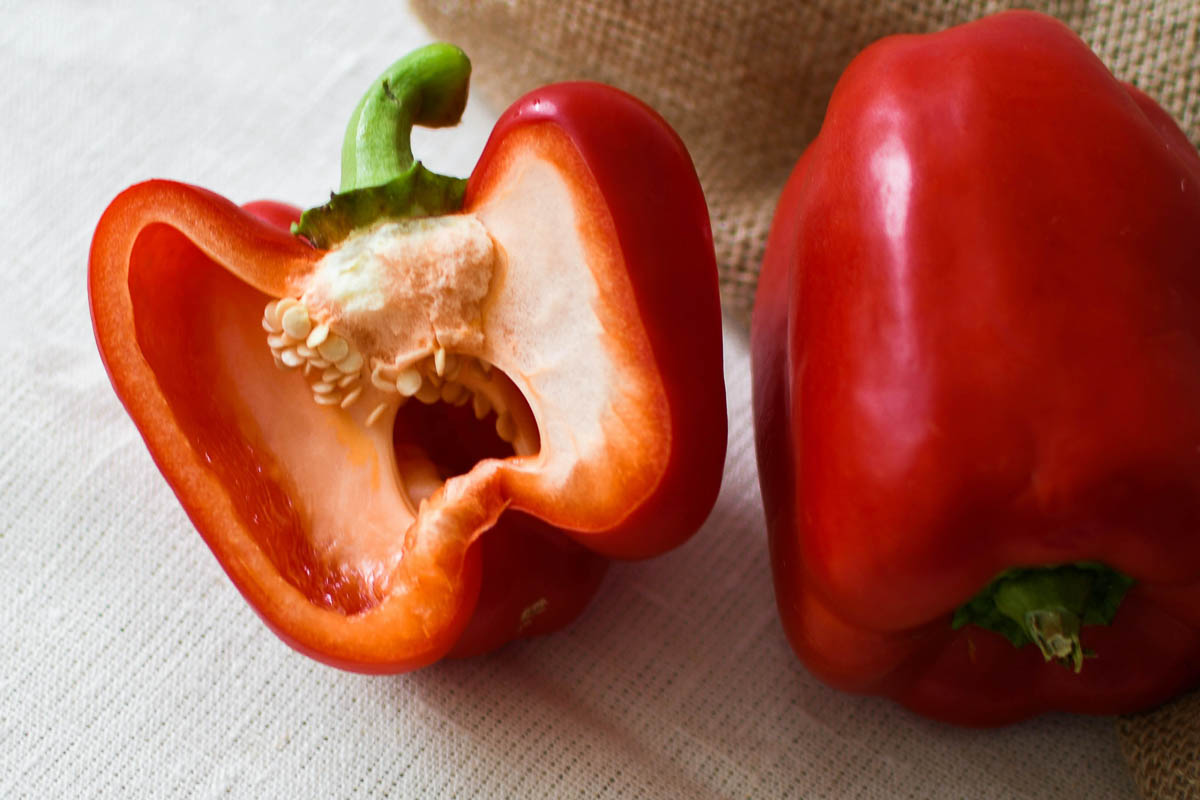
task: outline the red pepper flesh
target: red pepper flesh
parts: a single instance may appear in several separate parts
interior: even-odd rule
[[[894,36],[869,47],[850,65],[834,91],[821,132],[797,165],[777,206],[753,317],[752,350],[757,444],[778,603],[789,641],[810,670],[835,687],[893,697],[921,714],[962,724],[995,726],[1051,709],[1108,714],[1153,706],[1200,680],[1200,156],[1168,115],[1137,89],[1120,84],[1068,28],[1042,15],[1013,11],[928,36]],[[1097,561],[1135,580],[1109,625],[1084,625],[1080,641],[1093,654],[1076,674],[973,624],[952,631],[950,617],[1000,573],[1016,567],[1050,567]]]

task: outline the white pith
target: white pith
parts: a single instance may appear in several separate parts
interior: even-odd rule
[[[469,214],[387,222],[353,234],[321,260],[305,287],[302,302],[371,357],[379,357],[394,366],[402,367],[440,349],[475,355],[483,343],[481,306],[488,294],[496,263],[495,246],[482,225]]]
[[[588,250],[582,239],[575,198],[554,163],[529,158],[511,171],[502,185],[474,213],[502,249],[505,267],[487,305],[484,325],[486,356],[516,382],[537,420],[543,456],[543,473],[549,480],[605,450],[604,422],[611,416],[613,396],[623,391],[596,309],[600,292],[588,261]]]
[[[313,401],[303,419],[334,415],[333,436],[349,451],[353,468],[331,477],[326,463],[293,474],[297,497],[322,497],[323,507],[302,509],[310,544],[330,560],[360,572],[379,593],[387,592],[387,574],[401,555],[392,544],[414,520],[423,530],[451,524],[454,505],[496,474],[492,466],[442,481],[427,454],[392,441],[392,421],[401,405],[413,397],[424,403],[472,404],[477,419],[495,411],[498,436],[511,443],[524,474],[535,475],[547,491],[566,485],[581,462],[612,473],[585,473],[615,482],[650,449],[640,441],[641,411],[653,406],[661,387],[626,380],[629,341],[640,342],[641,332],[603,324],[597,259],[621,259],[586,238],[578,199],[555,163],[533,157],[516,160],[472,213],[412,222],[382,224],[354,236],[326,256],[292,298],[275,301],[264,310],[263,323],[277,366],[292,372],[276,380],[293,381],[303,372]],[[302,457],[306,446],[284,422],[269,421],[263,429],[270,446]],[[376,495],[365,510],[360,503],[368,491]],[[358,487],[364,469],[372,487]],[[615,490],[597,485],[598,497]]]

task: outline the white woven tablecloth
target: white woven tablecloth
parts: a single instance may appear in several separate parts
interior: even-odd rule
[[[996,732],[966,731],[924,721],[883,700],[842,695],[817,684],[790,654],[774,610],[753,456],[746,338],[733,322],[727,325],[725,355],[731,429],[724,489],[710,522],[684,548],[652,562],[616,565],[589,611],[569,630],[479,659],[445,663],[405,677],[368,677],[338,672],[301,657],[274,638],[242,600],[188,522],[109,387],[92,339],[84,279],[91,232],[104,206],[123,187],[149,177],[168,177],[206,186],[238,202],[267,197],[313,206],[337,183],[341,136],[348,114],[372,77],[428,37],[402,3],[155,3],[15,2],[0,1],[0,364],[0,592],[0,798],[280,797],[917,798],[1132,798],[1111,720],[1052,715]],[[498,110],[472,106],[458,130],[417,133],[416,154],[438,171],[468,173]]]

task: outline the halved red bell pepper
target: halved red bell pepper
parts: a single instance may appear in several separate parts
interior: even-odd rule
[[[1051,709],[1096,713],[1124,712],[1153,705],[1200,681],[1200,156],[1179,129],[1146,95],[1119,82],[1068,28],[1040,14],[1006,13],[932,35],[886,38],[856,57],[833,92],[822,130],[795,168],[778,205],[754,310],[752,344],[757,444],[779,609],[792,646],[813,672],[837,688],[892,696],[921,714],[965,724],[998,725]]]
[[[337,667],[368,672],[404,672],[450,655],[483,653],[509,640],[557,629],[577,616],[595,592],[610,558],[646,558],[678,545],[701,525],[717,496],[726,441],[717,278],[706,207],[688,153],[664,121],[642,103],[611,87],[582,83],[551,85],[521,98],[500,118],[469,182],[435,176],[410,157],[409,127],[456,123],[466,101],[469,64],[458,49],[436,44],[399,61],[367,92],[347,131],[342,189],[327,206],[305,213],[275,202],[238,206],[204,189],[163,180],[135,185],[116,198],[99,221],[91,252],[89,287],[96,338],[110,378],[165,477],[227,574],[270,627],[296,649]]]

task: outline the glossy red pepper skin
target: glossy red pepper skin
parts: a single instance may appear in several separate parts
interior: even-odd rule
[[[968,725],[1002,725],[1047,710],[1113,714],[1151,706],[1200,681],[1200,156],[1167,115],[1145,95],[1118,82],[1067,27],[1038,14],[1014,11],[929,36],[892,37],[870,47],[851,64],[835,89],[821,133],[800,160],[780,200],[765,257],[753,320],[752,349],[758,455],[779,610],[793,648],[815,674],[840,689],[891,696],[923,715]],[[979,627],[950,630],[950,615],[1005,568],[1063,564],[1097,560],[1136,579],[1111,626],[1084,627],[1081,642],[1094,653],[1078,675]]]
[[[304,273],[324,253],[286,232],[300,210],[270,200],[239,207],[206,190],[162,180],[138,184],[115,199],[98,225],[91,253],[89,292],[97,341],[114,387],[193,522],[234,583],[271,628],[295,649],[337,667],[364,672],[402,672],[448,656],[469,656],[489,651],[509,641],[558,629],[578,616],[596,591],[611,558],[646,558],[681,544],[702,524],[717,496],[723,465],[726,434],[719,298],[707,208],[684,145],[659,116],[629,95],[595,84],[557,84],[528,94],[503,114],[467,186],[466,211],[484,194],[521,136],[538,147],[559,148],[565,177],[596,187],[596,224],[615,232],[615,263],[623,264],[649,348],[642,362],[661,379],[670,421],[665,468],[643,501],[618,520],[588,517],[588,498],[574,498],[558,516],[571,525],[551,525],[517,509],[507,510],[461,554],[449,553],[449,589],[440,581],[415,581],[406,602],[421,603],[427,591],[441,593],[429,603],[440,624],[421,641],[419,621],[397,634],[387,610],[352,608],[356,587],[303,578],[317,562],[297,530],[285,477],[290,464],[262,460],[229,401],[242,391],[233,379],[206,384],[218,370],[204,334],[221,330],[213,319],[285,294],[287,276]],[[470,409],[444,423],[470,441]],[[236,262],[253,280],[240,284],[221,267]],[[270,367],[269,356],[254,351],[250,370]],[[617,129],[630,137],[617,143],[605,132]],[[469,461],[494,454],[470,451],[460,454]],[[338,596],[334,604],[320,599],[326,590]]]

